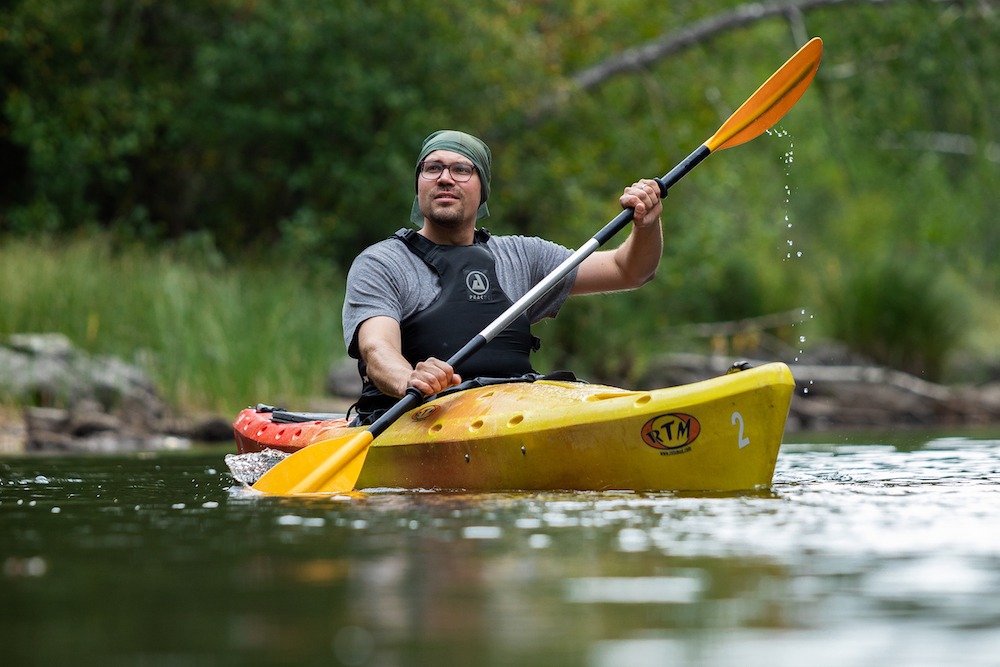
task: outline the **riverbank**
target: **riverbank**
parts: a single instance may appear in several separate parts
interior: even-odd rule
[[[95,453],[189,449],[201,443],[231,443],[233,414],[167,414],[155,391],[144,382],[136,369],[126,366],[132,384],[144,388],[137,396],[119,388],[105,407],[93,398],[100,392],[87,388],[85,380],[76,382],[75,401],[58,395],[51,387],[70,385],[65,379],[56,382],[51,375],[30,387],[32,395],[47,395],[61,403],[61,407],[17,407],[0,405],[0,456],[33,453]],[[966,428],[1000,423],[1000,382],[977,386],[942,386],[899,371],[867,365],[821,365],[789,364],[797,383],[786,426],[786,433],[836,430]],[[715,355],[672,354],[659,357],[645,380],[659,386],[687,384],[724,374],[739,359]],[[286,407],[315,412],[344,412],[353,403],[357,385],[349,359],[329,370],[326,394]]]
[[[230,417],[205,411],[194,414],[177,414],[169,409],[160,389],[140,366],[109,355],[89,355],[73,345],[68,337],[57,333],[10,335],[0,342],[0,454],[43,452],[81,453],[147,451],[190,448],[193,443],[232,440]]]
[[[222,258],[207,241],[204,247],[182,243],[154,248],[118,243],[108,235],[79,239],[21,240],[5,238],[0,247],[0,349],[12,334],[60,332],[74,349],[93,358],[114,358],[140,368],[156,385],[165,404],[226,415],[259,400],[293,400],[322,394],[327,368],[340,352],[340,311],[342,278],[314,271],[292,261]],[[48,405],[43,401],[31,400],[32,405]]]

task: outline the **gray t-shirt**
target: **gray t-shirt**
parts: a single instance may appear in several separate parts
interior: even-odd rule
[[[358,358],[357,330],[364,321],[375,316],[388,316],[399,322],[430,305],[441,292],[438,277],[425,262],[414,254],[399,240],[387,239],[369,247],[356,258],[349,271],[342,318],[345,344],[351,357]],[[495,256],[497,276],[502,289],[512,302],[516,301],[573,253],[568,248],[536,237],[512,236],[490,236],[488,246]],[[546,318],[555,317],[572,288],[576,275],[576,268],[528,309],[528,318],[532,324]]]

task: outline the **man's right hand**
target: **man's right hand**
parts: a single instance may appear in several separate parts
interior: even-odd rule
[[[400,399],[409,387],[414,387],[426,395],[433,395],[460,383],[462,378],[445,362],[432,357],[418,363],[414,369],[401,353],[401,333],[399,324],[395,319],[384,316],[375,316],[362,323],[358,331],[358,344],[361,357],[366,363],[368,376],[381,392]]]
[[[414,387],[422,392],[426,396],[433,395],[461,383],[461,378],[449,364],[431,356],[426,360],[418,363],[410,375],[407,386]]]

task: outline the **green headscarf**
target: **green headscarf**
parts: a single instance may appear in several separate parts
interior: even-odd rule
[[[469,159],[475,166],[480,174],[481,190],[481,203],[477,212],[477,221],[489,216],[489,211],[486,203],[490,193],[491,165],[491,153],[489,147],[481,140],[469,134],[453,130],[440,130],[428,136],[424,141],[417,162],[415,177],[419,178],[420,163],[431,153],[437,150],[446,150],[461,154]],[[412,204],[410,219],[415,226],[422,226],[424,218],[420,210],[416,196]]]

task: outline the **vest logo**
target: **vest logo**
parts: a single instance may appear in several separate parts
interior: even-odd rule
[[[468,273],[466,280],[466,284],[469,291],[469,300],[484,300],[490,288],[490,283],[488,277],[481,271],[475,270]]]
[[[671,413],[658,416],[646,422],[641,431],[641,437],[645,444],[666,454],[678,454],[690,451],[690,445],[699,436],[701,425],[695,417],[681,413]]]
[[[425,405],[414,412],[411,417],[412,420],[417,422],[425,420],[437,413],[440,409],[440,405]]]

